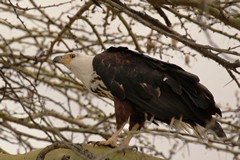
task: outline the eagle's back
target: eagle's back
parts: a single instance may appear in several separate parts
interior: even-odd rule
[[[130,102],[134,105],[136,110],[144,112],[158,120],[165,122],[169,124],[172,118],[180,119],[188,123],[193,126],[197,124],[206,127],[207,123],[212,120],[212,115],[217,114],[221,115],[221,111],[216,105],[212,94],[206,87],[199,83],[199,78],[195,75],[185,71],[180,67],[176,65],[160,61],[139,53],[129,50],[125,47],[111,47],[102,53],[96,56],[93,60],[93,67],[94,69],[113,96],[114,96],[121,100]]]

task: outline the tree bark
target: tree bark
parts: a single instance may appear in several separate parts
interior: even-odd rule
[[[75,148],[67,149],[63,146],[60,144],[57,145],[61,148],[50,149],[46,147],[46,148],[36,150],[23,154],[13,155],[0,153],[0,159],[3,160],[93,160],[91,159],[98,160],[103,160],[107,159],[114,160],[120,160],[124,159],[131,160],[140,160],[144,159],[151,160],[163,160],[159,158],[158,158],[136,151],[132,148],[120,148],[122,147],[116,148],[112,148],[101,146],[95,146],[91,144],[77,144],[79,145],[78,149]],[[44,155],[39,156],[41,153],[42,155],[45,151]]]

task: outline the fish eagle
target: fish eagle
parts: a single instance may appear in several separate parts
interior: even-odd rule
[[[127,47],[112,47],[99,54],[92,56],[74,52],[68,53],[62,56],[58,56],[53,59],[53,62],[65,65],[86,87],[90,91],[96,95],[111,98],[114,102],[116,121],[116,132],[106,141],[101,142],[101,144],[114,147],[118,146],[116,139],[129,119],[129,131],[135,131],[142,128],[146,120],[156,123],[159,121],[172,125],[176,120],[190,126],[197,132],[199,126],[214,131],[217,136],[221,138],[226,137],[225,133],[220,125],[212,115],[221,115],[221,110],[216,106],[213,95],[206,87],[199,82],[199,78],[195,75],[184,70],[180,67],[174,64],[164,62],[150,57],[146,55],[129,50]],[[128,145],[134,134],[129,134],[120,145]]]

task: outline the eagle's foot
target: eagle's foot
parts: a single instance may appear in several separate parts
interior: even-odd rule
[[[106,146],[111,148],[115,148],[118,147],[117,143],[114,141],[106,140],[108,141],[89,141],[88,144],[93,144],[95,146]]]
[[[122,144],[118,146],[124,150],[137,151],[138,151],[138,147],[136,146],[122,145]]]
[[[135,145],[133,146],[131,146],[131,150],[134,151],[138,151],[138,147]]]

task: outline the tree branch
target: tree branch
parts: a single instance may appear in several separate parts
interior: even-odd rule
[[[240,18],[239,14],[232,15],[231,13],[227,14],[223,13],[224,9],[220,6],[221,4],[216,1],[202,0],[161,0],[148,0],[148,2],[152,5],[156,7],[160,7],[164,5],[179,6],[183,6],[192,7],[211,15],[225,24],[230,26],[238,30],[240,30]]]

